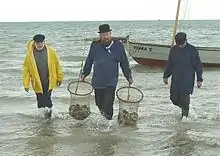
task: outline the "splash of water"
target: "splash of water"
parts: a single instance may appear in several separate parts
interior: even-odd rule
[[[45,107],[47,108],[41,108],[37,110],[36,111],[34,117],[35,115],[35,118],[45,119],[45,114],[49,112],[51,110],[52,110],[51,117],[51,119],[65,119],[69,116],[66,114],[58,112],[55,108],[50,108],[52,109]]]
[[[88,119],[87,117],[86,123],[87,127],[92,131],[99,132],[110,132],[114,130],[116,127],[117,129],[117,119],[116,121],[113,117],[113,120],[108,120],[103,116],[100,114],[92,113],[89,117]]]

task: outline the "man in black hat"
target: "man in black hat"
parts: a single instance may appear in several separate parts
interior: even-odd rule
[[[182,115],[181,119],[183,119],[183,117],[188,118],[190,100],[190,96],[193,92],[195,77],[195,72],[197,76],[197,87],[200,88],[202,84],[203,80],[202,75],[202,65],[199,54],[198,50],[192,45],[187,42],[186,34],[182,32],[180,32],[176,34],[175,39],[176,45],[171,48],[168,59],[167,65],[164,72],[163,77],[164,84],[168,84],[168,79],[172,74],[170,93],[170,98],[173,104],[181,108],[182,110]]]
[[[28,48],[28,51],[25,58],[23,66],[23,83],[25,91],[28,92],[29,88],[30,82],[32,83],[32,87],[36,94],[37,98],[37,107],[40,108],[47,108],[48,110],[46,114],[45,113],[46,117],[51,117],[52,110],[51,109],[53,105],[52,103],[51,96],[52,90],[61,85],[63,77],[63,73],[61,67],[60,62],[56,53],[53,48],[46,45],[45,42],[45,36],[41,34],[40,34],[33,36],[33,40],[29,41],[27,48]]]
[[[92,84],[95,90],[95,101],[101,113],[106,119],[111,120],[113,115],[113,105],[115,97],[115,91],[118,81],[118,66],[119,62],[125,77],[130,85],[133,82],[130,69],[128,60],[123,44],[118,40],[112,40],[111,35],[111,30],[109,24],[104,24],[99,26],[100,41],[93,41],[90,47],[90,50],[86,60],[81,78],[82,81],[90,74],[92,65],[94,65],[94,71],[92,79]]]

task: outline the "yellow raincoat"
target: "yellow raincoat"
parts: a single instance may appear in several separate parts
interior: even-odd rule
[[[43,93],[43,91],[41,83],[40,78],[34,56],[33,52],[34,46],[34,41],[32,40],[28,42],[27,46],[28,50],[23,64],[23,82],[24,88],[28,88],[28,90],[30,86],[30,82],[31,82],[33,90],[36,92],[34,93]],[[64,74],[63,76],[63,71],[62,71],[59,59],[56,53],[53,48],[45,44],[45,46],[47,49],[48,62],[49,76],[49,90],[54,89],[58,86],[58,81],[62,81]]]

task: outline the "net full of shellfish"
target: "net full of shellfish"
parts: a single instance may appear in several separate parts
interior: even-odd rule
[[[74,104],[76,105],[70,105],[69,108],[69,115],[76,119],[77,120],[83,120],[87,118],[91,113],[90,110],[90,108],[86,105]]]
[[[129,86],[127,87],[122,87],[117,90],[116,93],[117,96],[119,101],[119,109],[118,120],[119,124],[128,125],[134,125],[137,123],[138,119],[138,110],[139,104],[143,98],[143,93],[138,89],[134,87]]]
[[[123,109],[123,110],[119,112],[118,116],[118,120],[119,124],[130,125],[135,125],[137,123],[138,117],[138,113],[134,112],[129,113],[127,110]]]
[[[128,125],[135,125],[137,123],[138,119],[138,103],[127,103],[120,101],[119,104],[119,109],[118,120],[119,124]]]
[[[90,108],[90,97],[93,90],[93,89],[92,85],[88,82],[84,81],[73,81],[75,82],[71,82],[68,86],[68,90],[70,93],[70,98],[69,115],[71,116],[77,120],[83,120],[87,118],[91,113]]]

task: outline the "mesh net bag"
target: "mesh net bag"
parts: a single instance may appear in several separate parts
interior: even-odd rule
[[[119,124],[130,125],[136,124],[136,123],[138,119],[138,110],[139,104],[142,100],[143,98],[143,94],[140,90],[135,87],[127,86],[128,87],[123,87],[119,88],[116,92],[116,95],[119,101],[119,109],[118,120]]]
[[[91,84],[91,83],[84,81],[74,81],[70,83],[69,84],[67,88],[70,94],[70,98],[69,115],[71,116],[77,120],[83,120],[87,118],[91,113],[90,108],[90,98],[92,91],[93,93],[93,88]]]

